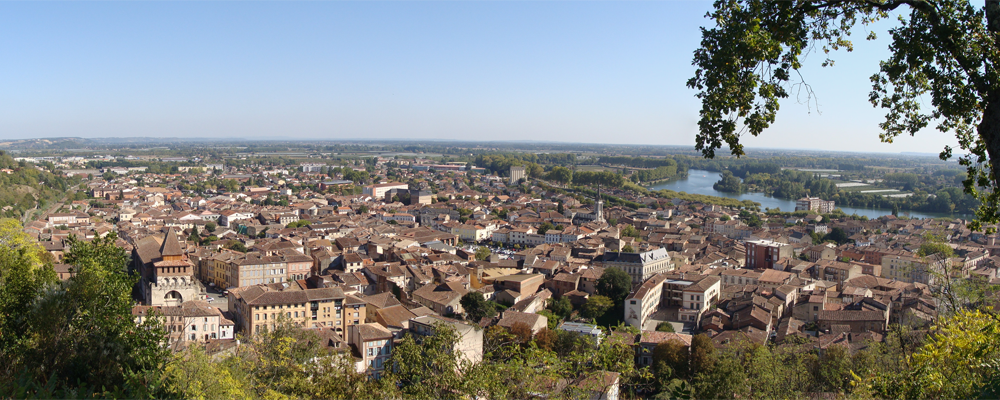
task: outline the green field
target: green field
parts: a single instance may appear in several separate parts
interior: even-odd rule
[[[576,171],[597,172],[608,171],[612,172],[616,172],[619,170],[614,168],[610,168],[598,165],[580,165],[576,166]]]

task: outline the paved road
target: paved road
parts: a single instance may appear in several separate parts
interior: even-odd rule
[[[211,305],[218,308],[223,311],[228,311],[228,297],[224,296],[219,293],[213,288],[209,288],[207,296],[212,299],[209,303]]]
[[[64,198],[62,202],[55,202],[43,213],[39,215],[41,216],[49,215],[56,212],[60,208],[65,205],[66,200],[77,191],[71,191],[67,192],[67,196]],[[22,226],[27,225],[27,220],[31,217],[33,212],[38,209],[38,202],[36,199],[35,206],[31,209],[25,211],[22,222]]]

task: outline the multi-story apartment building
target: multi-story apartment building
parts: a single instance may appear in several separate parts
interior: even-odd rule
[[[536,293],[542,286],[545,280],[545,276],[541,274],[531,274],[517,273],[519,274],[508,275],[495,278],[492,283],[496,292],[501,292],[507,290],[517,293],[518,297],[523,298]]]
[[[847,263],[829,260],[821,260],[817,262],[817,268],[823,280],[841,283],[862,275],[863,271],[861,265],[852,263]]]
[[[658,310],[662,300],[663,283],[666,279],[666,275],[662,274],[657,274],[636,287],[625,301],[625,322],[630,325],[642,330],[643,326],[650,316]]]
[[[377,323],[363,323],[365,324],[352,325],[348,330],[347,340],[358,352],[357,356],[361,359],[361,363],[364,367],[366,372],[376,379],[380,378],[387,364],[393,348],[393,333],[388,329]]]
[[[512,166],[510,169],[510,173],[509,184],[516,184],[522,179],[526,178],[526,168],[522,166]]]
[[[722,281],[722,285],[726,286],[739,285],[757,285],[762,273],[761,271],[758,271],[746,269],[727,269],[720,272],[719,275]]]
[[[816,197],[806,197],[797,200],[795,211],[812,211],[824,214],[832,212],[835,208],[835,201],[826,201]]]
[[[47,228],[50,228],[61,225],[69,225],[79,223],[79,222],[89,220],[89,215],[77,213],[55,213],[47,215]]]
[[[656,274],[671,271],[674,267],[669,254],[665,248],[659,248],[654,250],[638,253],[612,252],[605,252],[601,259],[605,268],[617,268],[623,270],[632,277],[633,285],[640,284]]]
[[[276,285],[257,285],[230,289],[229,294],[230,306],[236,318],[236,324],[242,332],[255,333],[271,329],[280,318],[285,318],[303,327],[331,327],[342,335],[351,326],[364,322],[366,311],[364,301],[353,296],[345,295],[341,289],[336,287],[328,288],[301,289],[293,285],[287,287]]]
[[[322,168],[326,167],[326,164],[316,163],[301,163],[300,166],[302,172],[311,173],[316,173],[321,172]]]
[[[503,243],[510,243],[509,238],[510,229],[505,228],[501,228],[494,231],[491,236],[491,240],[494,242]]]
[[[492,236],[493,231],[496,227],[492,224],[460,224],[451,228],[451,234],[458,236],[460,240],[468,242],[479,242],[490,239]]]
[[[692,275],[656,274],[634,290],[625,301],[625,322],[640,329],[652,329],[653,327],[644,327],[651,315],[661,308],[675,308],[680,322],[695,328],[699,326],[701,315],[712,307],[718,300],[721,293],[721,280],[718,276],[698,275]]]
[[[912,283],[921,283],[929,285],[933,285],[937,283],[937,277],[944,273],[945,269],[944,265],[947,260],[939,260],[933,257],[919,257],[903,255],[884,255],[882,258],[882,277]]]
[[[221,288],[226,288],[230,287],[228,279],[228,270],[226,264],[230,263],[243,254],[242,253],[226,249],[222,249],[217,252],[215,252],[203,257],[199,260],[198,277],[201,281]]]
[[[711,306],[718,301],[721,291],[721,280],[715,276],[694,276],[688,275],[685,279],[684,275],[676,279],[669,279],[664,283],[668,304],[680,307],[678,315],[681,322],[695,327],[699,327],[701,316],[704,312],[708,311]],[[680,300],[676,300],[679,294]]]
[[[167,332],[169,343],[173,345],[179,342],[207,342],[211,340],[234,339],[234,322],[227,319],[219,309],[203,301],[187,301],[178,306],[135,306],[132,310],[133,317],[138,325],[148,318],[157,318],[161,320]]]
[[[258,252],[251,252],[222,260],[210,259],[213,263],[212,268],[215,274],[220,274],[224,277],[221,282],[215,283],[219,286],[228,288],[264,284],[288,282],[290,274],[287,263],[279,256],[265,256]],[[312,262],[310,258],[309,263],[311,268]]]
[[[518,244],[535,246],[546,243],[545,235],[541,234],[538,234],[535,228],[530,226],[526,227],[521,227],[510,229],[508,233],[508,244]]]
[[[218,213],[220,216],[218,220],[220,226],[226,227],[230,227],[236,221],[253,219],[255,217],[255,213],[248,211],[224,210]]]
[[[285,250],[279,253],[279,256],[286,265],[286,280],[294,281],[297,280],[304,279],[310,276],[313,264],[313,259],[300,252],[292,250]]]
[[[777,261],[782,258],[789,258],[793,256],[792,246],[790,244],[777,242],[766,240],[745,241],[746,255],[746,267],[756,269],[773,269]]]
[[[405,183],[395,182],[386,183],[370,185],[363,187],[363,194],[379,199],[383,198],[386,192],[393,189],[407,190],[409,185]]]
[[[706,225],[706,233],[715,233],[731,239],[740,240],[747,240],[752,234],[753,230],[741,221],[737,220],[729,220],[727,221],[717,221],[707,224]]]

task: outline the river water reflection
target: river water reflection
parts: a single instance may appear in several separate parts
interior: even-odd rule
[[[713,185],[720,180],[721,173],[691,169],[687,178],[651,185],[648,189],[655,190],[666,189],[681,192],[731,198],[741,200],[750,200],[761,204],[761,209],[769,208],[773,209],[778,208],[783,211],[795,211],[795,201],[775,198],[766,196],[760,193],[750,193],[736,194],[721,192],[714,189]],[[853,214],[862,215],[872,219],[891,214],[891,210],[844,207],[837,205],[848,215]],[[931,213],[911,211],[901,211],[899,216],[907,216],[916,218],[956,217],[956,215],[941,213]]]

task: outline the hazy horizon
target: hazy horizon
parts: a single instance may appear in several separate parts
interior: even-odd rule
[[[350,138],[340,139],[277,137],[272,138],[260,137],[254,138],[188,137],[43,137],[42,138],[0,139],[9,141],[32,140],[68,140],[72,139],[104,141],[101,145],[112,145],[119,141],[123,143],[135,143],[141,140],[151,145],[164,145],[179,141],[185,143],[210,142],[225,143],[255,142],[298,143],[309,145],[321,145],[330,142],[349,145],[367,145],[420,144],[491,145],[501,146],[513,144],[530,144],[564,146],[570,147],[574,145],[585,146],[621,146],[658,148],[663,147],[697,151],[692,145],[624,144],[543,140],[486,140],[464,139],[418,139],[396,138]],[[886,151],[835,150],[814,148],[792,148],[748,147],[743,149],[747,152],[746,157],[753,157],[757,151],[776,152],[805,152],[857,154],[873,154],[922,156],[938,156],[939,152]],[[728,146],[716,152],[718,157],[730,156]],[[561,149],[559,150],[538,150],[545,152],[574,152],[585,151],[580,149],[573,150]],[[376,152],[389,150],[372,150]]]

